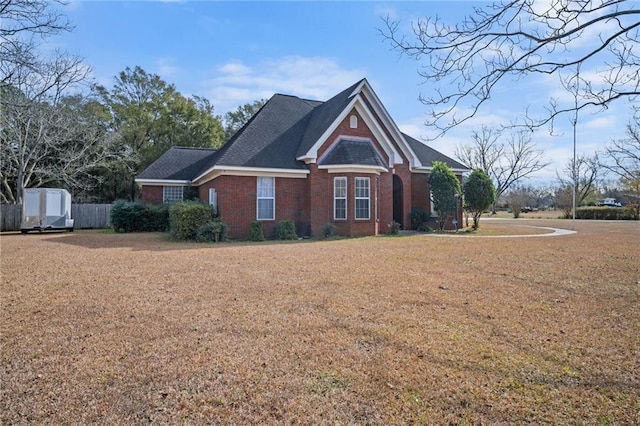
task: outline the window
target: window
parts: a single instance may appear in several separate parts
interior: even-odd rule
[[[370,219],[370,178],[356,177],[355,180],[355,219]]]
[[[163,186],[163,203],[169,203],[181,201],[183,200],[183,186]]]
[[[257,220],[275,220],[275,178],[271,177],[258,177],[257,182]]]
[[[343,220],[347,219],[347,177],[334,177],[334,220]]]
[[[218,214],[217,193],[215,189],[216,188],[210,188],[209,191],[209,205],[211,206],[213,214],[216,215]]]
[[[431,218],[432,217],[438,217],[438,214],[436,210],[435,209],[435,205],[434,201],[433,194],[430,189],[429,193],[430,209]]]
[[[357,128],[358,128],[358,117],[355,115],[351,115],[350,118],[350,128],[354,129]]]

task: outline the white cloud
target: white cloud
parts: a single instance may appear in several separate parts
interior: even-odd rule
[[[384,5],[376,4],[374,8],[374,14],[384,19],[388,18],[393,21],[398,19],[398,13],[396,8],[389,5]]]
[[[256,64],[248,64],[236,60],[223,64],[217,68],[215,77],[204,82],[205,92],[216,107],[217,111],[224,112],[232,110],[243,104],[262,98],[269,98],[275,93],[283,93],[316,100],[326,100],[367,75],[362,69],[346,69],[333,59],[324,57],[284,56],[285,57],[262,60]]]
[[[607,115],[609,116],[600,117],[584,122],[583,127],[589,129],[607,129],[612,128],[616,125],[617,121],[616,117],[611,115]]]
[[[173,60],[170,58],[160,58],[156,60],[155,68],[156,66],[156,72],[162,79],[166,81],[170,81],[181,73],[181,68],[176,66],[172,64]]]

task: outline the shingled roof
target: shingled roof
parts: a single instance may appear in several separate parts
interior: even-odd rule
[[[288,95],[276,94],[219,150],[196,148],[173,147],[140,174],[136,179],[143,180],[172,180],[193,181],[204,175],[215,167],[235,167],[264,169],[309,170],[305,162],[296,159],[306,154],[338,118],[356,95],[354,91],[366,81],[362,79],[325,102],[315,101]],[[321,162],[325,165],[354,164],[387,167],[370,143],[346,138],[340,142]],[[441,161],[458,170],[467,170],[465,166],[404,133],[402,136],[424,167],[431,167],[432,161]]]
[[[385,163],[373,146],[371,142],[360,140],[343,139],[335,145],[319,163],[321,165],[361,165],[386,167]]]
[[[192,180],[205,164],[213,159],[216,155],[217,151],[213,149],[201,148],[172,147],[136,177],[137,179],[148,180],[169,180],[188,181]]]
[[[412,137],[403,133],[403,136],[424,167],[431,167],[434,161],[439,161],[444,163],[453,170],[468,170],[468,167],[434,149]]]

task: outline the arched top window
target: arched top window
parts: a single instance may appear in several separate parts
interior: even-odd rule
[[[350,118],[350,128],[354,129],[357,128],[358,128],[358,117],[355,115],[351,115]]]

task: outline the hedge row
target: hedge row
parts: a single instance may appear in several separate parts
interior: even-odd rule
[[[168,205],[147,205],[140,202],[130,202],[123,200],[119,200],[114,203],[111,213],[111,221],[113,228],[116,232],[138,232],[169,231],[173,238],[179,240],[193,240],[203,242],[216,242],[225,240],[227,233],[227,225],[214,215],[210,206],[196,201],[187,201],[175,203]],[[273,237],[279,240],[294,240],[298,238],[296,233],[294,220],[284,220],[278,222],[274,230]],[[265,240],[261,222],[252,222],[250,240],[259,241]]]
[[[166,232],[169,228],[169,210],[167,205],[149,205],[139,202],[131,202],[124,200],[119,200],[114,202],[111,211],[111,222],[113,229],[117,232]]]
[[[581,207],[576,209],[576,219],[586,219],[609,220],[634,220],[633,209],[622,207],[609,207],[603,206],[601,207]]]
[[[124,200],[117,200],[113,205],[111,212],[111,221],[113,229],[117,232],[169,232],[177,240],[194,240],[203,242],[210,241],[215,242],[225,240],[227,231],[227,225],[219,219],[214,217],[210,206],[194,201],[188,201],[166,205],[149,205],[139,202],[131,202]]]

